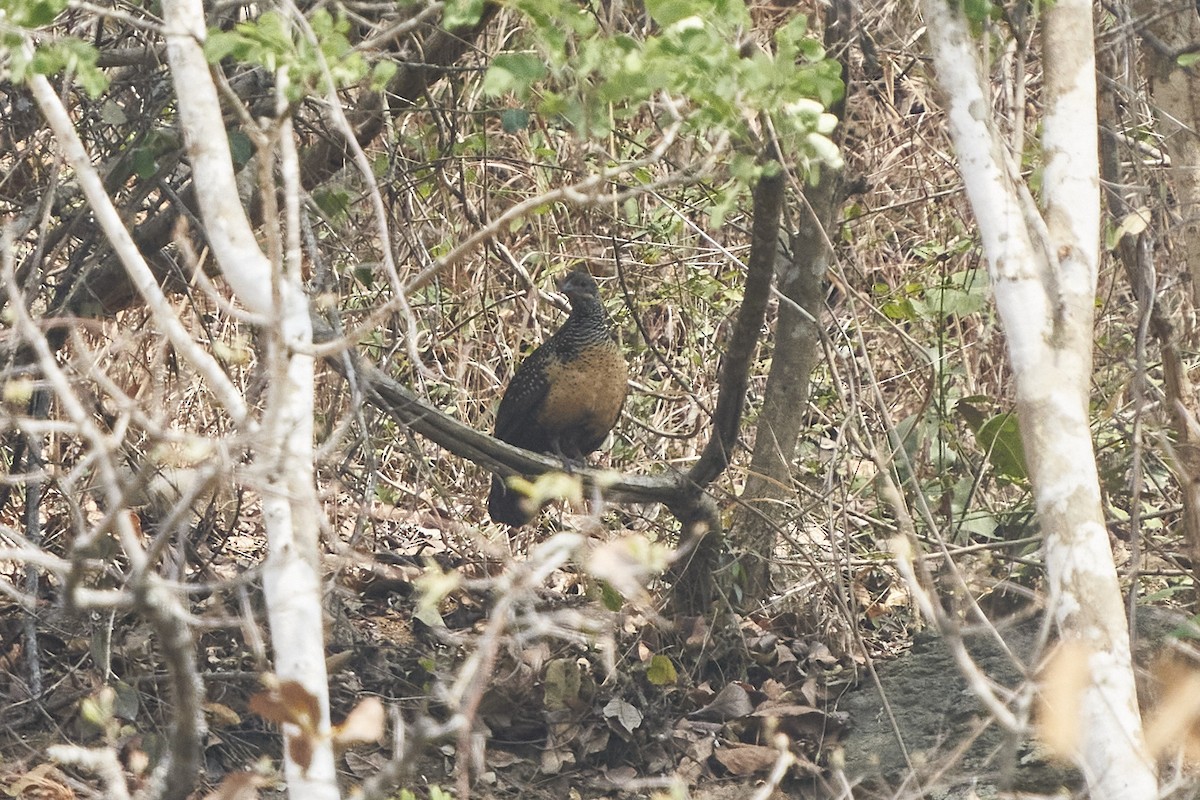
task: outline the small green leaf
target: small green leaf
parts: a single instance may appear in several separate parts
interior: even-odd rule
[[[994,4],[989,0],[964,0],[963,5],[963,11],[968,20],[977,24],[981,24],[991,18],[995,10]]]
[[[19,27],[30,28],[36,28],[51,24],[68,5],[67,0],[3,0],[0,4],[0,12],[13,24]]]
[[[122,125],[128,123],[128,118],[120,104],[110,100],[100,104],[100,120],[109,125],[116,126]]]
[[[601,597],[600,598],[602,604],[606,610],[614,612],[620,611],[624,604],[624,600],[621,594],[610,584],[605,581],[598,581],[599,585]]]
[[[1151,212],[1148,206],[1142,206],[1125,216],[1106,239],[1109,250],[1113,249],[1126,236],[1136,236],[1142,233],[1148,226],[1151,220]]]
[[[575,659],[559,658],[550,661],[547,665],[546,673],[543,683],[543,702],[546,709],[552,711],[577,705],[582,686],[582,671]]]
[[[444,27],[450,30],[462,27],[472,26],[479,22],[484,8],[484,0],[450,0],[445,6],[443,21]]]
[[[96,50],[91,44],[72,37],[66,37],[37,48],[30,66],[36,74],[49,75],[65,72],[73,74],[81,87],[93,98],[98,97],[107,88],[108,82],[107,76],[96,66],[98,55]]]
[[[677,671],[669,657],[657,653],[652,657],[646,673],[647,679],[651,684],[658,686],[674,685],[678,679]]]
[[[398,71],[398,67],[393,61],[381,61],[372,67],[370,86],[371,90],[376,92],[384,90]]]
[[[252,142],[246,134],[237,130],[229,131],[228,138],[231,156],[236,165],[240,166],[248,163],[253,154],[254,150]]]
[[[501,121],[503,130],[507,133],[516,133],[529,127],[530,115],[528,111],[524,109],[507,109],[501,113]]]
[[[210,64],[215,64],[225,58],[234,54],[241,46],[243,42],[242,37],[235,33],[213,29],[209,31],[203,46],[203,53]]]
[[[497,96],[510,92],[525,96],[532,85],[543,78],[547,74],[546,66],[540,58],[532,54],[524,53],[504,53],[494,58],[484,79],[483,91],[490,96]]]
[[[134,687],[126,683],[118,681],[113,686],[115,698],[112,711],[113,715],[127,721],[134,721],[137,717],[140,705],[138,692]]]
[[[431,629],[444,629],[447,627],[436,607],[421,607],[413,612],[413,618],[421,622]]]
[[[461,585],[462,575],[456,571],[443,571],[435,561],[428,559],[425,572],[413,582],[419,593],[418,603],[413,617],[432,627],[446,627],[438,610],[443,600]]]
[[[977,408],[964,400],[957,403],[956,410],[964,419],[975,435],[978,445],[985,453],[996,473],[1013,481],[1024,481],[1028,479],[1027,464],[1020,435],[1018,419],[1015,413],[1007,412],[987,417]]]
[[[106,728],[113,719],[115,705],[117,697],[116,691],[110,686],[104,686],[92,695],[82,700],[80,704],[80,714],[82,719],[89,724],[102,730]]]
[[[344,217],[347,213],[351,204],[351,197],[349,192],[342,188],[327,188],[318,190],[313,193],[313,200],[321,211],[329,218],[336,219]],[[368,270],[368,279],[364,284],[370,286],[370,271]]]
[[[647,12],[655,22],[664,27],[669,26],[683,19],[697,15],[697,9],[696,4],[683,0],[648,0],[645,4]]]

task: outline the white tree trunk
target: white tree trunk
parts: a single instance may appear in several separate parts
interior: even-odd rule
[[[165,0],[164,5],[167,47],[183,130],[205,231],[223,276],[241,303],[264,317],[263,335],[267,337],[269,389],[255,448],[255,466],[259,476],[269,553],[264,568],[264,587],[277,675],[283,681],[296,681],[316,699],[320,712],[312,731],[301,731],[285,724],[286,737],[304,736],[307,765],[298,763],[285,746],[285,773],[291,797],[332,798],[339,797],[330,732],[327,679],[325,668],[318,537],[320,510],[315,500],[312,439],[314,374],[311,322],[300,278],[294,153],[286,142],[279,148],[284,155],[282,170],[289,188],[285,220],[289,225],[285,265],[273,265],[259,246],[239,198],[217,93],[202,51],[205,29],[201,0]],[[283,125],[282,134],[290,137],[290,127]],[[258,158],[270,158],[272,154],[259,151]]]
[[[978,57],[979,44],[972,38],[958,2],[924,0],[923,6],[937,77],[946,99],[949,122],[964,182],[980,229],[1016,383],[1017,410],[1045,545],[1050,602],[1062,639],[1086,647],[1088,684],[1079,704],[1077,757],[1094,799],[1153,798],[1158,790],[1153,764],[1145,752],[1121,594],[1106,531],[1088,419],[1088,397],[1099,240],[1099,192],[1093,32],[1090,0],[1060,0],[1046,5],[1043,56],[1046,80],[1044,130],[1044,214],[1039,211],[993,124],[990,101]]]

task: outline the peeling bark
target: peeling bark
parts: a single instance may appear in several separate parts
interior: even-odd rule
[[[167,47],[185,140],[207,238],[223,276],[241,303],[261,315],[259,333],[266,343],[269,383],[260,426],[253,418],[244,424],[253,441],[255,488],[260,491],[269,553],[263,567],[263,582],[277,676],[300,685],[313,700],[314,717],[303,730],[285,723],[284,771],[291,796],[334,800],[340,796],[332,743],[325,662],[319,542],[320,511],[314,496],[313,408],[315,375],[308,301],[301,284],[299,246],[299,168],[289,120],[280,118],[278,153],[284,188],[283,224],[271,229],[268,240],[282,232],[270,259],[260,248],[240,200],[217,92],[201,47],[206,34],[200,0],[168,0],[163,4]],[[278,99],[282,108],[283,86]]]
[[[1043,121],[1044,211],[1038,209],[992,119],[977,48],[960,6],[942,0],[924,0],[931,49],[966,190],[978,221],[1016,383],[1017,411],[1041,528],[1045,538],[1048,602],[1062,640],[1085,647],[1087,677],[1075,723],[1080,742],[1076,756],[1094,798],[1154,797],[1158,788],[1153,764],[1145,751],[1121,595],[1104,519],[1088,416],[1094,310],[1099,250],[1099,196],[1096,87],[1091,5],[1085,0],[1062,0],[1046,7],[1044,19],[1045,116]]]

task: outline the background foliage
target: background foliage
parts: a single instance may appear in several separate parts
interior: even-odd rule
[[[286,97],[305,154],[336,150],[340,158],[306,161],[305,251],[313,293],[365,356],[453,417],[485,431],[513,366],[563,319],[547,290],[579,260],[607,277],[604,294],[631,365],[631,398],[602,464],[633,474],[682,469],[699,457],[715,402],[717,369],[743,290],[752,215],[746,190],[769,169],[760,157],[770,142],[789,170],[787,228],[799,224],[805,188],[839,167],[853,189],[828,234],[835,252],[811,396],[775,554],[775,591],[753,615],[661,621],[662,584],[614,593],[602,561],[568,565],[525,594],[479,713],[524,780],[570,770],[632,768],[638,775],[761,775],[657,738],[686,714],[709,707],[734,676],[768,697],[771,679],[823,709],[864,660],[905,648],[916,619],[887,557],[895,514],[879,493],[881,472],[896,476],[952,608],[980,604],[993,615],[1037,603],[1041,566],[1007,369],[975,233],[919,44],[916,11],[896,1],[862,3],[850,48],[826,53],[818,5],[663,0],[629,5],[519,0],[500,9],[474,2],[398,7],[354,3],[215,10],[205,52],[223,77],[231,144],[240,166],[255,164],[251,121],[275,114],[270,75],[286,75]],[[22,84],[30,72],[52,75],[126,219],[176,295],[176,312],[251,399],[261,390],[253,330],[190,270],[208,263],[173,227],[189,193],[154,4],[91,5],[7,0],[0,5],[4,53],[0,101],[0,213],[8,220],[18,280],[76,389],[130,467],[127,495],[152,537],[181,486],[229,431],[198,378],[161,339],[130,294]],[[325,511],[330,649],[341,661],[332,696],[342,714],[369,692],[415,716],[445,717],[437,697],[480,641],[498,573],[512,574],[552,531],[585,529],[606,542],[674,543],[675,523],[657,506],[607,506],[601,523],[564,509],[514,537],[485,520],[487,472],[416,437],[328,372],[319,393],[317,494]],[[157,733],[168,716],[153,676],[161,666],[143,621],[115,612],[80,621],[58,605],[63,587],[51,576],[35,588],[43,687],[31,691],[18,604],[28,565],[15,557],[0,562],[12,612],[0,620],[0,688],[10,699],[0,750],[14,777],[29,774],[48,741],[119,744],[154,759]],[[1146,348],[1140,310],[1114,254],[1123,237],[1144,234],[1113,217],[1099,294],[1093,420],[1110,528],[1129,592],[1150,599],[1191,593],[1191,564],[1175,531],[1181,510],[1159,362]],[[246,710],[267,663],[253,585],[264,547],[258,503],[232,448],[189,518],[173,527],[163,572],[190,589],[211,704],[205,775],[214,782],[277,748],[266,723]],[[18,337],[6,331],[0,450],[10,468],[0,499],[2,535],[63,558],[105,510],[97,498],[89,445],[64,424]],[[1189,369],[1196,353],[1190,299],[1181,281],[1161,136],[1140,83],[1115,83],[1121,113],[1113,122],[1132,204],[1151,208],[1147,245],[1160,255],[1159,305],[1171,310]],[[1036,176],[1039,68],[1009,10],[981,16],[995,93],[1028,170]],[[713,488],[728,519],[741,491],[772,350],[771,327],[755,361],[741,448]],[[127,565],[111,540],[86,551],[90,586],[118,588]],[[432,53],[437,24],[471,45],[423,82],[409,76]],[[788,716],[799,773],[817,773],[822,742]],[[1134,34],[1105,20],[1101,47],[1131,52]],[[658,550],[624,552],[617,571],[663,566]],[[363,780],[384,757],[348,756],[347,776]],[[359,159],[342,132],[372,123]],[[749,725],[729,740],[763,746],[767,729]],[[452,768],[434,754],[423,773],[445,783]],[[830,106],[845,100],[840,152]],[[459,246],[490,225],[494,234],[465,251]],[[45,714],[59,727],[31,735]]]

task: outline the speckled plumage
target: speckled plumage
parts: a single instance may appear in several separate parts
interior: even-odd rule
[[[578,462],[599,448],[617,421],[627,392],[628,368],[613,335],[612,324],[601,303],[595,280],[581,267],[569,274],[559,287],[572,302],[572,311],[564,325],[521,363],[513,375],[497,410],[495,436],[506,442],[538,453],[553,453]],[[496,522],[519,526],[529,522],[535,514],[521,504],[522,497],[508,487],[501,477],[493,476],[488,503],[490,517]]]

